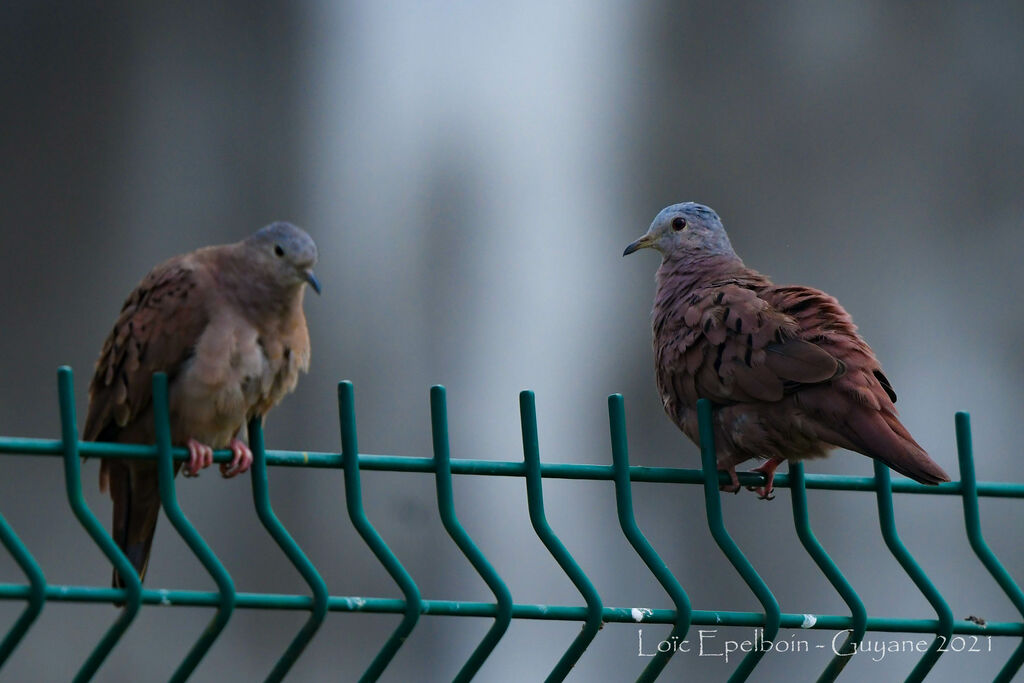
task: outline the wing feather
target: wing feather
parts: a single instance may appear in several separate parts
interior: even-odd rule
[[[206,307],[198,294],[199,274],[196,263],[188,256],[173,258],[151,271],[128,297],[112,330],[103,345],[90,386],[90,404],[83,434],[85,440],[103,440],[116,441],[119,432],[146,411],[151,401],[151,375],[159,371],[166,372],[172,380],[190,356],[208,321]]]
[[[733,280],[713,284],[695,291],[686,300],[688,305],[681,317],[684,330],[662,330],[662,342],[676,347],[673,353],[662,353],[661,357],[678,359],[663,371],[691,376],[698,395],[720,403],[759,401],[774,402],[805,386],[833,380],[843,374],[845,366],[830,350],[807,339],[809,332],[784,306],[773,305],[750,283]],[[814,298],[805,293],[794,301],[798,309],[811,311]]]

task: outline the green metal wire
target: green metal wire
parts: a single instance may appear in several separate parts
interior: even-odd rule
[[[211,621],[169,679],[174,683],[184,681],[189,677],[212,646],[228,622],[233,612],[236,600],[236,592],[233,581],[227,571],[183,512],[177,500],[174,482],[175,473],[172,457],[167,375],[161,372],[153,375],[152,391],[155,435],[157,450],[158,481],[161,504],[168,519],[179,535],[211,576],[218,588],[217,610]]]
[[[567,649],[545,681],[563,681],[602,626],[603,605],[599,594],[585,573],[548,524],[544,508],[535,399],[533,391],[522,391],[520,395],[521,422],[529,515],[535,532],[559,565],[583,596],[587,606],[584,627]]]
[[[701,454],[704,476],[705,507],[709,528],[714,539],[729,561],[734,566],[765,609],[763,620],[763,642],[774,641],[779,630],[781,621],[781,612],[778,602],[766,584],[727,532],[722,515],[716,455],[714,440],[711,403],[706,399],[700,399],[697,404]],[[766,648],[753,647],[742,660],[730,678],[729,682],[737,682],[746,680],[765,654]]]
[[[66,491],[73,513],[93,540],[121,574],[125,583],[125,606],[120,615],[109,628],[87,658],[73,679],[76,683],[90,680],[133,621],[141,606],[141,583],[133,567],[86,504],[82,491],[72,370],[65,366],[58,369],[58,386]]]
[[[792,503],[794,522],[798,536],[803,546],[850,609],[853,624],[849,634],[819,678],[819,683],[835,680],[852,658],[856,647],[863,639],[866,631],[867,619],[866,608],[859,596],[821,545],[811,530],[804,481],[804,468],[803,463],[798,462],[789,464],[789,474],[792,486]]]
[[[29,580],[29,590],[26,607],[0,643],[0,668],[2,668],[7,659],[18,645],[42,610],[45,603],[47,585],[42,569],[23,542],[18,537],[2,515],[0,515],[0,541],[11,555]]]
[[[142,604],[169,607],[216,607],[220,600],[220,593],[209,591],[151,589],[142,590]],[[408,609],[405,599],[352,596],[329,596],[328,612],[391,614],[402,614]],[[122,589],[48,584],[46,591],[46,602],[89,603],[111,603],[125,598]],[[296,610],[309,611],[313,602],[308,595],[238,592],[236,596],[236,609]],[[513,619],[584,622],[589,614],[589,607],[559,605],[515,603],[512,607]],[[496,603],[422,599],[422,611],[433,616],[495,618]],[[756,627],[764,624],[764,614],[760,612],[693,610],[691,624],[727,627]],[[868,617],[867,631],[935,634],[940,625],[937,619]],[[964,635],[1024,637],[1024,623],[1017,621],[1000,622],[990,621],[983,626],[967,620],[954,620],[952,633]],[[814,615],[817,621],[809,629],[830,631],[850,629],[854,625],[849,615]],[[601,620],[606,623],[635,623],[633,607],[607,606],[602,608]],[[654,608],[644,615],[644,623],[673,625],[677,619],[676,609]],[[29,596],[30,586],[15,584],[0,584],[0,599],[26,601]],[[782,613],[779,620],[782,628],[803,630],[807,614]]]
[[[377,558],[399,586],[405,598],[403,609],[404,617],[361,677],[360,681],[374,681],[380,676],[416,625],[422,609],[422,599],[418,588],[412,578],[367,518],[362,504],[353,384],[347,380],[338,384],[339,415],[341,426],[342,456],[345,479],[346,504],[349,516],[355,528]]]
[[[497,645],[511,623],[513,602],[511,593],[499,574],[472,540],[459,521],[455,511],[449,447],[446,393],[444,386],[433,386],[430,394],[432,435],[435,466],[435,476],[439,513],[444,528],[496,597],[496,620],[453,680],[457,683],[470,681],[476,674]]]
[[[25,601],[27,606],[0,642],[0,667],[9,659],[46,602],[122,604],[126,606],[80,668],[75,680],[91,679],[144,604],[218,608],[214,617],[170,680],[185,680],[194,670],[226,624],[234,608],[308,611],[310,615],[266,679],[282,681],[330,611],[401,614],[405,616],[363,675],[363,681],[378,678],[416,625],[419,615],[491,617],[495,621],[457,675],[457,681],[470,680],[480,669],[514,618],[581,622],[583,627],[547,679],[563,680],[605,622],[635,623],[633,607],[606,607],[586,574],[551,529],[544,513],[542,478],[614,481],[619,523],[626,538],[670,596],[676,608],[643,610],[643,623],[673,625],[670,638],[684,638],[690,624],[725,626],[764,627],[764,641],[772,641],[781,627],[850,631],[846,641],[818,679],[835,681],[866,631],[932,633],[937,637],[906,680],[919,681],[931,670],[952,634],[1023,639],[995,680],[1010,681],[1024,663],[1024,621],[990,622],[984,625],[954,618],[947,604],[896,534],[892,492],[962,496],[968,537],[974,552],[1024,617],[1024,594],[986,544],[981,532],[978,497],[1024,498],[1024,485],[975,480],[968,416],[957,414],[957,439],[962,481],[931,487],[904,480],[890,481],[888,469],[876,462],[874,478],[805,474],[799,463],[775,479],[776,487],[791,487],[794,523],[802,545],[849,607],[849,616],[781,613],[772,593],[726,532],[717,485],[730,479],[716,470],[710,404],[702,401],[698,407],[701,436],[702,470],[629,466],[622,396],[608,397],[613,465],[540,463],[535,400],[531,391],[520,395],[525,460],[518,462],[450,459],[444,388],[435,386],[431,392],[432,459],[358,453],[352,384],[339,384],[342,453],[266,451],[260,422],[249,424],[253,453],[253,502],[264,527],[310,586],[312,595],[237,593],[229,575],[181,511],[174,490],[174,461],[187,459],[187,450],[171,446],[166,376],[154,375],[155,445],[91,443],[78,441],[71,370],[63,367],[58,373],[62,437],[56,440],[0,437],[0,453],[61,456],[69,502],[76,517],[127,583],[125,589],[48,584],[38,563],[1,515],[0,540],[27,577],[28,584],[0,584],[0,599]],[[172,524],[216,582],[217,591],[143,589],[130,563],[83,501],[79,456],[157,459],[161,501]],[[354,526],[401,588],[404,598],[330,596],[320,574],[273,514],[269,498],[268,465],[344,468],[347,510]],[[495,595],[495,603],[422,599],[414,581],[369,522],[361,504],[360,469],[434,473],[440,514],[446,530]],[[516,604],[493,566],[466,533],[455,514],[452,475],[525,477],[531,521],[538,536],[584,597],[586,606]],[[708,521],[713,537],[761,602],[764,613],[692,610],[687,595],[638,528],[632,506],[631,484],[641,482],[704,484]],[[882,535],[892,554],[936,610],[938,619],[868,617],[861,600],[810,530],[806,489],[876,491]],[[653,657],[638,680],[654,680],[669,661],[671,650]],[[764,653],[756,650],[743,659],[730,680],[745,680]],[[741,473],[740,482],[747,485],[764,483],[761,474]],[[214,453],[215,462],[230,462],[232,453],[223,449]]]
[[[433,458],[361,453],[359,457],[360,470],[419,473],[434,473]],[[267,466],[338,469],[343,466],[342,454],[325,452],[268,450]],[[525,467],[523,461],[504,461],[473,459],[452,459],[452,474],[457,475],[472,475],[524,477]],[[637,466],[630,466],[630,481],[637,482],[704,484],[704,475],[701,469]],[[563,463],[541,463],[541,476],[545,478],[582,480],[614,480],[614,468],[610,465]],[[805,488],[809,490],[876,491],[877,483],[874,477],[839,475],[805,474]],[[155,447],[147,445],[79,442],[79,452],[84,457],[106,457],[154,459]],[[17,437],[0,437],[0,454],[39,455],[62,455],[62,448],[60,440]],[[961,482],[949,482],[935,486],[920,484],[906,478],[889,482],[891,493],[961,496]],[[1024,498],[1024,483],[990,482],[977,482],[978,497]],[[737,472],[741,485],[759,486],[765,482],[764,476],[759,473]],[[790,475],[777,473],[774,480],[774,488],[791,488]],[[229,462],[233,457],[230,450],[214,451],[214,463]],[[187,460],[187,450],[175,447],[172,451],[175,460]],[[719,482],[728,484],[730,480],[725,473],[717,473]]]
[[[635,520],[629,475],[628,447],[623,396],[614,393],[608,400],[617,510],[621,529],[629,542],[671,598],[676,607],[676,619],[672,630],[666,640],[672,644],[684,641],[689,628],[692,612],[690,600],[684,589],[640,530]],[[676,651],[673,647],[658,651],[637,680],[645,682],[656,680]]]
[[[325,582],[315,567],[277,518],[271,506],[266,468],[266,455],[261,418],[254,418],[248,425],[249,444],[253,454],[251,474],[254,504],[260,521],[289,560],[297,569],[312,591],[312,603],[310,616],[279,659],[266,679],[268,683],[282,680],[300,656],[327,616],[328,589]]]
[[[901,541],[896,530],[892,496],[889,485],[890,481],[889,467],[875,459],[874,464],[875,477],[879,484],[876,495],[881,532],[886,545],[904,570],[936,611],[939,621],[935,639],[906,679],[907,683],[915,683],[924,679],[942,654],[953,632],[953,617],[951,609],[935,586]]]
[[[963,494],[963,505],[966,530],[970,544],[975,553],[1020,613],[1024,616],[1024,594],[989,547],[983,536],[980,523],[980,517],[969,415],[964,412],[958,412],[955,417],[957,448]],[[1009,683],[1024,663],[1024,639],[994,679],[995,683]]]

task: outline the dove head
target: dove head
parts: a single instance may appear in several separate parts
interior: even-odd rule
[[[307,283],[319,294],[321,290],[320,284],[313,271],[318,255],[316,244],[305,231],[287,222],[275,222],[260,229],[243,242],[247,247],[255,252],[255,256],[263,262],[274,281],[283,287],[292,287]]]
[[[714,210],[706,206],[692,202],[685,202],[666,207],[655,217],[646,234],[626,247],[623,256],[644,248],[653,248],[660,252],[665,260],[676,258],[688,258],[705,255],[717,255],[736,256],[719,217]]]

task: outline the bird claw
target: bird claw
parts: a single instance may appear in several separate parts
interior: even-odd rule
[[[773,487],[764,486],[760,487],[748,486],[747,490],[758,494],[758,499],[770,501],[775,499],[774,491]]]
[[[784,460],[780,458],[772,458],[760,466],[750,471],[753,473],[759,473],[764,475],[766,479],[765,485],[759,487],[751,486],[746,487],[748,491],[756,492],[760,500],[775,500],[773,483],[776,469]]]
[[[189,453],[189,459],[184,468],[184,476],[189,477],[198,477],[200,470],[205,468],[211,465],[213,461],[213,449],[209,446],[202,443],[193,438],[189,438],[186,445]]]
[[[246,444],[237,438],[233,438],[229,445],[234,457],[229,463],[220,463],[220,472],[224,478],[231,478],[239,474],[246,472],[250,468],[253,461],[253,456],[251,451]]]
[[[730,476],[731,480],[729,484],[720,484],[719,489],[722,492],[737,494],[742,488],[740,484],[734,467],[730,467],[726,471]]]

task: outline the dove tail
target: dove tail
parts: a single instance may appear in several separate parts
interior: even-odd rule
[[[926,452],[912,437],[895,415],[866,410],[857,412],[848,420],[853,433],[850,436],[858,451],[882,462],[892,469],[922,484],[933,485],[950,481],[950,477]]]
[[[106,476],[113,504],[113,518],[112,537],[138,573],[141,581],[145,576],[160,506],[157,484],[157,474],[155,463],[141,462],[129,464],[121,460],[106,460]],[[112,577],[112,587],[123,588],[126,584],[115,568]]]

